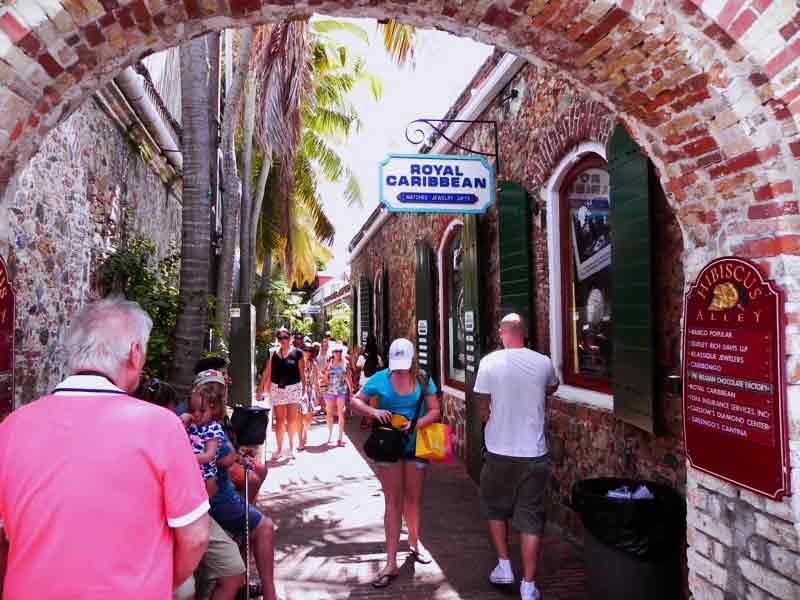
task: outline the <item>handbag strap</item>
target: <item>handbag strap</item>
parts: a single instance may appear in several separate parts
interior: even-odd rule
[[[408,431],[413,433],[415,430],[419,416],[420,410],[424,400],[425,396],[425,391],[427,388],[427,382],[424,378],[424,374],[418,374],[417,380],[420,385],[420,396],[418,400],[414,417]]]

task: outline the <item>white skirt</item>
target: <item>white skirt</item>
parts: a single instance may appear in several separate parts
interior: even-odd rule
[[[302,394],[302,383],[298,383],[281,388],[280,388],[275,384],[272,385],[270,394],[271,398],[272,406],[280,406],[300,403]]]

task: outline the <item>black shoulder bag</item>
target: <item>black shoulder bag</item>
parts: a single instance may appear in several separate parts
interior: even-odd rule
[[[381,462],[396,462],[402,457],[410,436],[415,429],[427,387],[427,382],[423,381],[422,377],[417,377],[421,387],[420,395],[413,420],[410,427],[406,432],[396,429],[389,423],[375,422],[371,433],[364,444],[364,452],[370,459]]]

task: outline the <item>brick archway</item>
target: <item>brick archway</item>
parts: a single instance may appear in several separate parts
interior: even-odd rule
[[[707,257],[731,251],[756,258],[800,253],[800,236],[791,234],[796,226],[784,217],[799,213],[793,195],[800,182],[792,179],[800,169],[800,10],[792,0],[730,0],[712,3],[701,0],[510,0],[420,1],[401,4],[389,1],[314,0],[292,3],[282,0],[182,0],[21,0],[0,12],[0,193],[46,135],[99,86],[146,53],[172,46],[205,31],[320,12],[343,16],[396,17],[422,27],[436,27],[496,45],[530,60],[555,66],[590,93],[591,97],[622,118],[658,167],[661,181],[684,229],[687,251],[698,250],[687,275]]]
[[[787,321],[787,378],[791,439],[800,442],[800,233],[800,7],[792,0],[380,0],[8,0],[0,10],[0,195],[50,131],[107,81],[146,53],[168,48],[209,30],[321,13],[337,16],[395,17],[421,27],[436,27],[492,44],[559,71],[588,94],[587,103],[553,124],[552,139],[543,136],[530,159],[536,177],[544,178],[572,147],[585,139],[598,140],[600,131],[587,130],[587,115],[604,113],[610,121],[620,117],[655,164],[684,234],[686,280],[690,282],[709,259],[732,252],[753,259],[785,290]],[[792,465],[795,490],[792,507],[776,514],[800,530],[800,465],[795,451]],[[709,481],[704,488],[728,496],[722,483]],[[698,558],[691,571],[705,573],[704,559]],[[693,486],[706,477],[689,473]],[[703,589],[697,576],[692,586]]]

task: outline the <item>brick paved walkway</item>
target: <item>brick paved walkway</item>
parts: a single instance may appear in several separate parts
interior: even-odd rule
[[[486,600],[518,598],[518,587],[496,590],[485,579],[494,562],[483,521],[480,517],[476,487],[460,465],[437,465],[429,468],[424,497],[421,542],[434,560],[429,566],[406,561],[401,567],[401,576],[384,590],[374,590],[369,583],[381,566],[384,555],[382,519],[383,500],[378,481],[360,451],[364,436],[354,419],[348,430],[347,446],[343,448],[325,448],[326,432],[324,423],[315,424],[309,439],[310,448],[290,464],[273,465],[258,499],[259,506],[274,519],[278,527],[276,559],[279,589],[288,600],[332,600],[364,598],[389,598],[423,600]],[[583,600],[583,567],[579,550],[552,532],[545,537],[537,581],[545,600]],[[271,434],[267,442],[274,448],[274,438]],[[515,561],[515,573],[521,573],[520,565]]]

